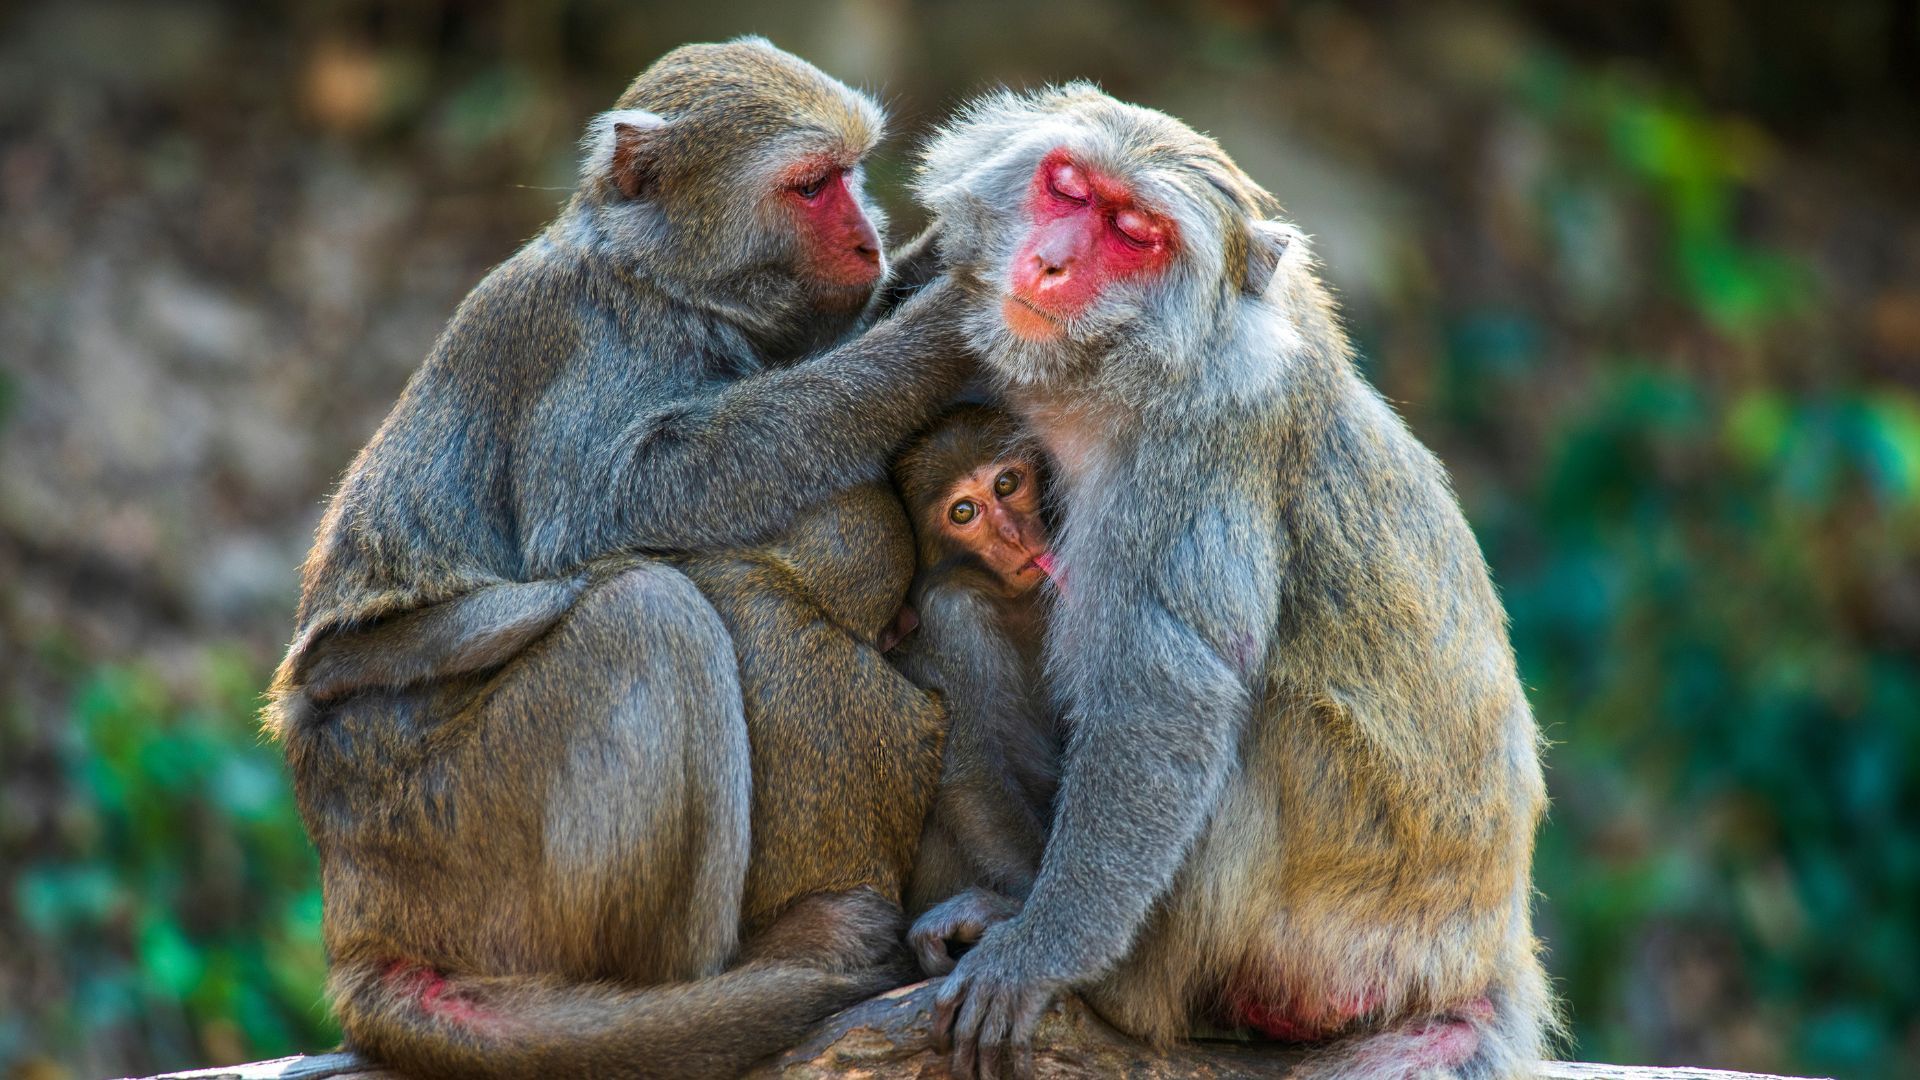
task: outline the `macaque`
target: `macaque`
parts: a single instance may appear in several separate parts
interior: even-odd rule
[[[937,701],[895,672],[873,645],[902,601],[914,565],[908,524],[884,480],[892,450],[948,402],[973,369],[955,325],[956,292],[936,279],[864,331],[888,268],[861,171],[884,120],[873,101],[758,38],[676,49],[647,69],[587,131],[579,186],[556,220],[474,288],[334,495],[306,565],[296,635],[274,681],[268,726],[284,744],[301,813],[320,856],[331,994],[349,1045],[416,1077],[698,1077],[735,1075],[830,1013],[900,983],[910,971],[898,903],[938,776],[945,719]]]
[[[1014,912],[1032,885],[1048,829],[1060,751],[1059,735],[1041,666],[1052,557],[1043,511],[1045,477],[1039,447],[1022,438],[1015,420],[1001,409],[961,404],[911,443],[894,465],[894,479],[913,522],[919,563],[909,597],[919,628],[905,638],[895,661],[912,680],[941,693],[950,717],[944,769],[906,896],[909,916],[926,915],[914,927],[909,939],[930,974],[952,967],[948,941],[969,943],[989,924]]]
[[[960,1078],[1031,1072],[1033,1029],[1056,995],[1077,991],[1118,1028],[1158,1044],[1208,1025],[1243,1026],[1277,1039],[1313,1044],[1296,1078],[1517,1077],[1531,1072],[1554,1016],[1530,923],[1532,845],[1545,802],[1538,733],[1517,673],[1500,602],[1441,465],[1361,376],[1299,230],[1273,219],[1276,203],[1211,140],[1171,117],[1074,85],[1027,94],[998,93],[970,106],[926,147],[916,190],[935,217],[941,252],[966,299],[962,323],[1005,402],[1047,451],[1060,524],[1052,546],[1064,585],[1049,614],[1045,674],[1068,736],[1040,869],[1019,913],[988,928],[937,992],[934,1030]]]

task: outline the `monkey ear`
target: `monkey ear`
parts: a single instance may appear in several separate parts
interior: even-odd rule
[[[586,153],[582,171],[585,180],[602,180],[627,199],[636,199],[646,195],[655,183],[658,165],[666,151],[667,121],[653,113],[636,109],[608,111],[596,117],[585,140]]]
[[[1249,221],[1246,267],[1242,283],[1243,292],[1249,296],[1259,296],[1265,293],[1281,261],[1292,244],[1301,237],[1298,230],[1284,222],[1257,219]]]

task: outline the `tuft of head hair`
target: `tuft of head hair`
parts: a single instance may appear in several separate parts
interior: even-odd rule
[[[692,195],[700,178],[723,166],[740,166],[771,151],[789,155],[816,153],[849,163],[869,152],[884,135],[885,114],[876,101],[761,37],[742,37],[725,43],[684,45],[662,56],[638,76],[609,111],[595,118],[584,140],[583,181],[617,185],[616,154],[623,143],[645,159],[647,185]]]
[[[943,496],[955,481],[972,470],[1021,451],[1022,432],[1011,414],[1000,408],[976,404],[959,404],[946,411],[899,455],[892,470],[894,481],[908,507],[916,516]]]
[[[935,208],[1011,167],[1022,186],[1042,155],[1064,144],[1089,165],[1146,183],[1145,195],[1171,194],[1161,182],[1190,176],[1202,178],[1234,216],[1243,220],[1268,218],[1280,212],[1278,201],[1240,168],[1213,139],[1164,112],[1114,99],[1090,82],[1078,81],[1031,91],[997,90],[967,104],[922,147],[914,185],[918,198]]]

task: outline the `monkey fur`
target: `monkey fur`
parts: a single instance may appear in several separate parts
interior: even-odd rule
[[[951,397],[972,368],[953,327],[954,291],[937,282],[849,341],[885,272],[859,163],[879,137],[883,116],[872,101],[758,38],[675,49],[644,72],[586,134],[580,186],[554,222],[473,289],[333,497],[304,570],[295,636],[271,690],[268,727],[284,744],[301,813],[320,855],[332,994],[348,1043],[415,1076],[723,1077],[794,1041],[813,1021],[902,979],[900,891],[938,773],[943,720],[935,702],[890,669],[870,642],[905,594],[913,563],[902,510],[884,487],[889,453]],[[808,788],[803,808],[768,796]],[[767,556],[724,563],[726,553],[752,549]]]
[[[953,407],[905,449],[894,464],[894,480],[913,522],[919,565],[909,595],[920,625],[891,656],[909,678],[940,693],[950,717],[942,776],[907,890],[906,912],[920,918],[909,939],[929,975],[950,970],[949,938],[971,943],[987,925],[1014,912],[1031,887],[1047,834],[1060,754],[1060,736],[1040,667],[1049,590],[1041,583],[1051,559],[1035,559],[1039,573],[1007,573],[1034,555],[1046,556],[1047,535],[1039,503],[1045,484],[1039,448],[1023,437],[1014,418],[1002,409],[972,404]],[[958,499],[972,506],[997,495],[963,486],[975,476],[1016,476],[1021,487],[1005,500],[997,522],[984,511],[964,537],[948,518]],[[981,557],[997,550],[1013,553],[996,568]]]
[[[935,217],[948,270],[968,296],[963,325],[1007,403],[1048,452],[1061,526],[1054,543],[1064,587],[1050,614],[1045,671],[1068,734],[1053,821],[1039,872],[1020,914],[988,929],[936,995],[935,1033],[960,1077],[1030,1072],[1032,1026],[1056,994],[1076,990],[1121,1029],[1160,1044],[1206,1024],[1242,1025],[1316,1047],[1294,1075],[1307,1078],[1522,1077],[1541,1055],[1554,1013],[1530,924],[1532,844],[1545,801],[1538,740],[1488,570],[1439,463],[1362,377],[1299,231],[1272,219],[1276,205],[1215,143],[1172,118],[1077,84],[1024,95],[1003,92],[973,104],[926,146],[916,190]]]

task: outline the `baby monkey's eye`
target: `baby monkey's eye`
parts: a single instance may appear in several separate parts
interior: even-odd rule
[[[1005,497],[1017,491],[1020,486],[1020,474],[1015,470],[1009,469],[999,474],[994,483],[994,492],[1001,497]]]
[[[960,500],[952,505],[949,512],[950,521],[959,525],[965,525],[969,523],[977,516],[978,508],[972,500]]]

